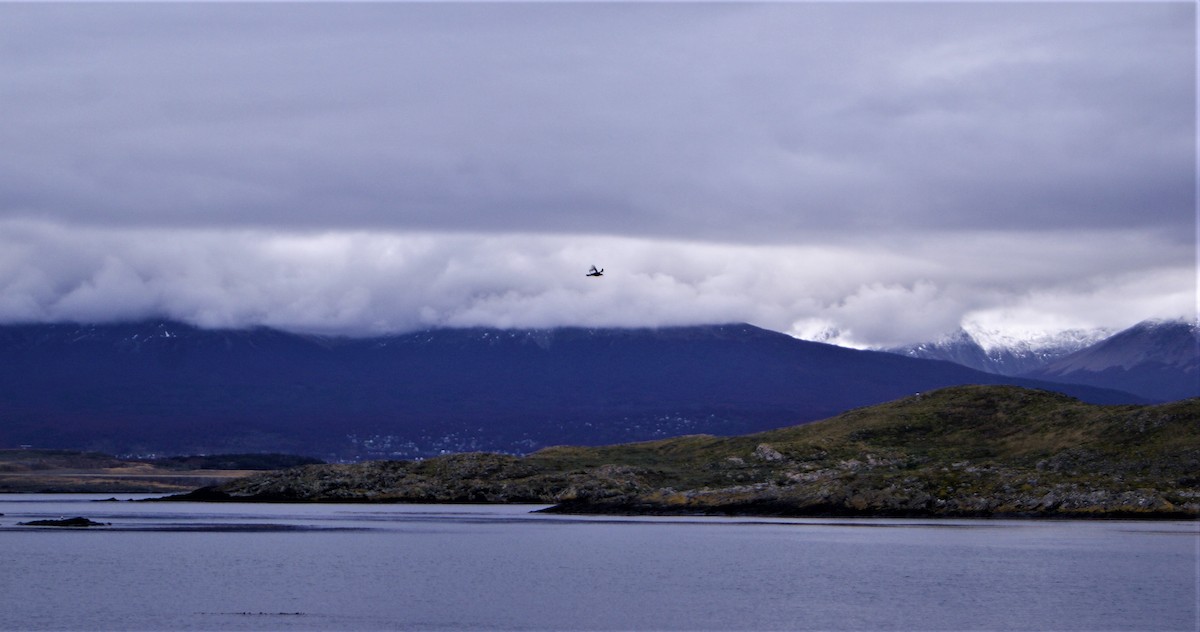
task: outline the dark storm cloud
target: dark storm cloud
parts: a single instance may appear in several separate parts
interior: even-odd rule
[[[1192,207],[1194,33],[1180,5],[1080,4],[844,4],[302,4],[12,5],[3,6],[4,161],[0,191],[2,213],[100,224],[216,226],[220,225],[610,233],[741,240],[798,239],[809,230],[1141,226],[1181,227]]]
[[[920,340],[968,323],[1009,330],[1128,325],[1141,318],[1195,312],[1195,6],[1190,3],[937,3],[228,3],[0,4],[0,320],[107,320],[163,314],[214,327],[253,324],[353,333],[448,325],[646,325],[741,320],[803,335],[831,335],[848,344],[888,344]],[[581,275],[592,262],[611,268],[601,284]]]

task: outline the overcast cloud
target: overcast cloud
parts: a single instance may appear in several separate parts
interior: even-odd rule
[[[0,322],[172,317],[208,326],[267,325],[357,335],[442,326],[654,325],[736,321],[863,346],[923,340],[970,323],[1013,332],[1127,326],[1145,318],[1192,316],[1196,309],[1196,7],[1183,3],[767,3],[0,4]],[[582,276],[592,263],[608,269],[601,280]]]

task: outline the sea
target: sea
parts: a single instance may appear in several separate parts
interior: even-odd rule
[[[787,630],[1192,631],[1200,629],[1198,573],[1200,534],[1197,522],[560,516],[536,512],[542,506],[140,503],[145,496],[43,495],[0,495],[0,630]],[[20,522],[79,516],[109,525],[89,528],[33,527]]]

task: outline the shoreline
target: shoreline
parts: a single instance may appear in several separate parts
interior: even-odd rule
[[[370,505],[459,505],[470,506],[547,505],[534,512],[552,515],[647,517],[809,518],[914,519],[950,520],[965,519],[996,520],[1117,520],[1140,521],[1200,521],[1200,513],[1183,510],[1108,510],[1100,508],[1089,508],[1016,512],[1012,511],[862,510],[832,505],[808,508],[771,503],[749,503],[735,506],[702,508],[642,503],[613,503],[578,501],[558,502],[526,499],[505,501],[484,501],[460,499],[441,500],[381,498],[313,498],[305,499],[276,495],[234,496],[210,486],[185,493],[156,498],[143,499],[138,502],[169,502]]]

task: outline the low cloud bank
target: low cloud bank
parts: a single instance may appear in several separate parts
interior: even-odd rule
[[[27,222],[0,222],[0,322],[104,322],[155,317],[178,319],[206,327],[270,326],[296,331],[365,335],[443,327],[658,326],[743,321],[794,335],[858,347],[900,344],[929,339],[966,324],[1015,333],[1090,327],[1122,328],[1145,318],[1169,318],[1194,314],[1196,296],[1193,257],[1167,238],[1116,232],[1082,236],[969,234],[902,239],[897,244],[830,241],[823,245],[761,246],[570,235],[327,232],[304,233],[244,230],[85,229]],[[584,276],[592,263],[607,269],[601,279]]]

